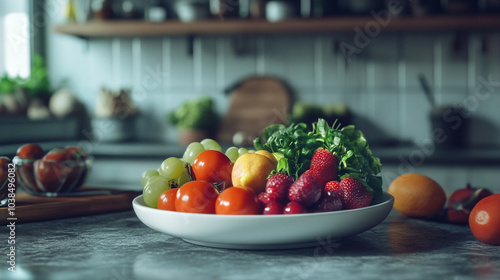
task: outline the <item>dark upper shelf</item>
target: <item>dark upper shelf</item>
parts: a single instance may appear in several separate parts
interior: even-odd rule
[[[397,32],[414,31],[424,31],[428,32],[439,31],[500,31],[500,15],[492,15],[454,16],[447,15],[445,16],[419,17],[392,17],[387,25],[380,22],[374,17],[338,17],[315,19],[292,19],[275,23],[262,20],[235,19],[215,20],[203,20],[186,23],[178,21],[167,21],[159,23],[140,21],[124,21],[120,20],[100,21],[92,21],[85,23],[75,23],[61,24],[53,26],[54,32],[87,38],[98,37],[131,37],[154,36],[183,35],[247,34],[276,34],[340,32],[354,32],[354,28],[358,27],[363,30],[370,25],[371,31],[376,31],[375,26],[377,22],[383,31]]]

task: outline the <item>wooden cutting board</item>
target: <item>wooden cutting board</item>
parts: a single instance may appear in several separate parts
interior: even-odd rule
[[[132,200],[141,192],[110,190],[111,194],[104,194],[70,197],[44,197],[32,196],[25,193],[20,193],[16,194],[16,205],[14,209],[14,216],[9,215],[9,209],[5,206],[0,208],[0,224],[6,224],[9,222],[8,218],[17,218],[16,223],[21,223],[48,220],[97,214],[127,210],[132,209]],[[92,188],[85,187],[80,190],[91,190]],[[103,189],[94,189],[98,191]]]
[[[225,143],[232,143],[235,133],[240,133],[245,140],[244,144],[251,145],[253,140],[262,134],[263,129],[271,124],[282,123],[286,123],[292,104],[292,94],[288,86],[282,81],[274,77],[262,76],[252,76],[240,82],[229,90],[231,100],[229,109],[223,119],[219,130],[216,137],[218,141]]]

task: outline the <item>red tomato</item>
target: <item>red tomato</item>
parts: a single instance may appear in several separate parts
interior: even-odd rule
[[[210,183],[205,181],[198,180],[186,183],[178,189],[176,196],[175,205],[176,211],[181,212],[196,213],[215,214],[215,204],[217,199],[218,193],[216,188]]]
[[[230,187],[221,192],[217,198],[217,202],[215,206],[215,210],[216,214],[229,215],[254,215],[259,213],[260,208],[259,202],[257,197],[251,190],[235,187]]]
[[[161,194],[157,204],[157,208],[163,210],[176,211],[175,204],[176,196],[178,189],[179,188],[174,188],[164,192]]]
[[[21,146],[17,149],[16,155],[20,158],[23,159],[39,159],[43,157],[44,153],[42,148],[37,144],[26,144]]]
[[[57,192],[63,190],[63,183],[68,179],[68,175],[72,172],[72,168],[67,166],[59,161],[47,160],[43,159],[35,161],[34,165],[37,184],[39,189],[46,192]]]
[[[469,218],[469,223],[472,233],[476,239],[484,243],[495,245],[500,245],[500,194],[494,194],[480,200],[475,206],[471,212]]]
[[[9,191],[8,192],[9,185],[8,187],[9,182],[8,181],[9,169],[13,169],[13,168],[10,164],[12,163],[11,162],[10,158],[4,156],[0,156],[0,201],[8,197]]]
[[[8,177],[8,169],[10,168],[9,165],[11,162],[10,158],[4,156],[0,156],[0,189],[2,188],[3,184]]]
[[[43,158],[45,160],[51,160],[60,161],[73,160],[75,159],[75,155],[66,149],[56,148],[57,149],[53,149],[46,154]]]
[[[218,183],[216,184],[225,183],[225,188],[232,186],[231,185],[231,174],[233,166],[232,162],[226,155],[221,152],[214,150],[207,150],[200,153],[195,159],[192,166],[193,173],[196,180],[203,180],[212,183]]]
[[[69,146],[64,148],[77,159],[84,159],[88,156],[87,155],[84,150],[80,147],[76,146]]]

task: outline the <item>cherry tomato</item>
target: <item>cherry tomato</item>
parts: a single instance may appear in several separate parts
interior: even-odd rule
[[[20,158],[23,159],[39,159],[43,157],[44,153],[42,148],[37,144],[26,144],[21,146],[17,149],[16,155]]]
[[[175,204],[176,197],[178,189],[179,188],[174,188],[164,192],[161,194],[157,204],[157,208],[163,210],[176,211]]]
[[[205,181],[198,180],[186,183],[178,189],[176,196],[175,205],[176,211],[181,212],[196,213],[215,214],[215,204],[217,199],[218,193],[216,188],[210,183]]]
[[[472,233],[476,239],[484,243],[495,245],[500,245],[500,194],[495,194],[486,197],[479,201],[475,206],[471,212],[469,218],[469,223]]]
[[[200,153],[195,159],[192,166],[193,173],[196,180],[203,180],[212,183],[218,183],[216,184],[224,183],[226,188],[231,186],[231,174],[233,165],[230,159],[226,155],[221,152],[214,150],[207,150]]]
[[[259,213],[260,207],[259,202],[257,197],[251,190],[240,188],[234,187],[230,187],[221,192],[217,198],[217,202],[215,206],[215,210],[216,214],[229,215],[254,215]]]
[[[46,154],[43,158],[45,160],[51,160],[60,161],[73,160],[75,159],[75,155],[66,149],[58,148],[54,149],[53,149]]]
[[[67,146],[69,147],[65,147],[65,148],[69,153],[73,155],[74,158],[79,159],[83,159],[87,158],[87,155],[83,149],[83,148],[76,146]]]

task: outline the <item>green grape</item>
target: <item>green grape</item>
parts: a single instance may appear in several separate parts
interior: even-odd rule
[[[173,157],[169,157],[162,162],[159,173],[163,176],[169,179],[176,179],[180,177],[184,168],[184,164],[179,158]]]
[[[239,156],[238,150],[239,149],[233,146],[231,147],[230,147],[226,150],[225,154],[231,161],[233,163],[237,160]]]
[[[240,156],[249,152],[248,151],[246,148],[239,148],[238,152],[239,156]]]
[[[184,167],[184,169],[181,176],[179,178],[177,182],[178,186],[179,187],[180,187],[186,183],[189,182],[189,177],[186,169]]]
[[[142,174],[141,179],[141,183],[144,188],[146,184],[149,179],[154,176],[158,176],[159,174],[160,173],[156,170],[145,170]]]
[[[186,162],[192,164],[197,156],[206,149],[204,147],[200,142],[194,142],[190,144],[187,147],[182,159]]]
[[[155,175],[149,178],[145,184],[145,186],[151,183],[156,182],[165,182],[163,183],[167,184],[169,179],[159,174],[157,175]]]
[[[247,153],[254,153],[257,151],[252,149],[247,151],[249,152]]]
[[[149,206],[153,208],[157,208],[157,204],[158,200],[162,193],[170,189],[169,181],[168,180],[164,180],[157,177],[163,177],[160,175],[150,178],[143,190],[143,198],[145,203]]]
[[[203,146],[205,150],[216,150],[220,152],[222,152],[222,149],[220,145],[215,140],[207,138],[207,139],[202,140],[201,143]]]

